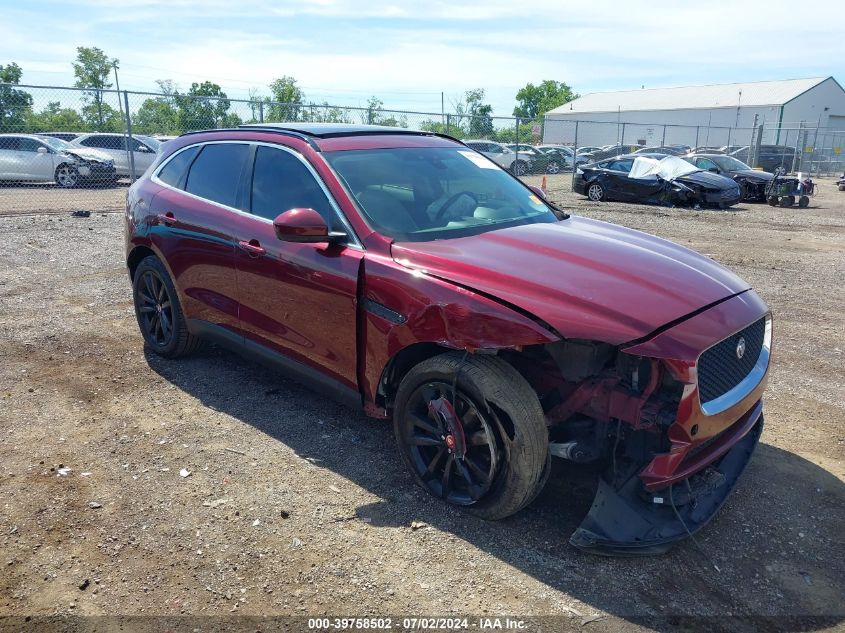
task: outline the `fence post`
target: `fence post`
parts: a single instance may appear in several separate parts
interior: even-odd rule
[[[451,125],[451,114],[447,112],[446,117],[446,134],[451,136],[451,131],[450,133]]]
[[[621,128],[621,134],[620,145],[625,145],[625,140],[624,142],[625,136],[626,124],[627,123],[623,122]]]
[[[699,142],[700,126],[696,126],[696,134],[695,147],[698,148],[699,146]]]
[[[666,131],[666,124],[664,124],[663,127],[662,139],[661,143],[661,147],[664,147],[665,145]]]
[[[129,159],[130,173],[130,182],[134,184],[136,179],[135,172],[134,152],[130,150],[130,145],[132,141],[132,133],[131,118],[129,109],[128,92],[124,91],[123,95],[126,115],[127,131],[127,136],[125,145]]]
[[[260,103],[259,101],[259,121],[260,123],[264,123],[264,104],[262,100]]]
[[[573,163],[571,185],[571,190],[575,191],[574,190],[574,185],[577,168],[577,159],[578,137],[578,127],[579,123],[576,119],[575,123],[575,127],[573,149],[574,149],[573,156]]]

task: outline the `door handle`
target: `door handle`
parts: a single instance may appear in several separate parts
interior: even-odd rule
[[[266,254],[266,249],[260,245],[257,239],[252,239],[248,241],[242,240],[237,244],[251,256],[256,257]]]
[[[164,224],[170,226],[176,223],[176,218],[172,212],[169,211],[165,213],[156,215],[160,224]]]

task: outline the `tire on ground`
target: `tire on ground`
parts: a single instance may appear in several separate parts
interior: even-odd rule
[[[173,283],[166,269],[160,260],[155,256],[150,255],[143,259],[136,268],[133,279],[133,299],[137,322],[148,347],[157,354],[164,357],[174,359],[192,354],[200,347],[202,340],[188,331],[186,321]],[[145,271],[154,271],[163,282],[172,303],[173,326],[173,335],[167,345],[159,345],[148,336],[143,325],[139,305],[139,283]]]
[[[428,489],[413,467],[401,441],[400,422],[413,392],[422,384],[432,381],[453,382],[457,373],[456,389],[469,395],[478,405],[487,407],[485,412],[497,422],[496,431],[499,448],[503,458],[494,482],[489,491],[473,505],[465,506],[471,513],[488,520],[502,519],[517,512],[534,500],[548,479],[550,464],[548,433],[542,408],[536,394],[527,382],[510,364],[495,356],[475,355],[464,356],[462,352],[448,352],[424,361],[412,368],[402,381],[397,392],[394,411],[394,430],[402,460],[422,487]]]

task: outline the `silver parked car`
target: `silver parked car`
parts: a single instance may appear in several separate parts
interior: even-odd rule
[[[59,139],[28,134],[0,134],[0,180],[20,182],[54,182],[63,187],[73,187],[84,181],[100,183],[113,181],[115,174],[114,164],[109,156],[95,151],[72,147],[67,143]]]
[[[531,166],[531,159],[527,155],[521,154],[519,156],[512,150],[502,144],[496,142],[484,140],[468,140],[463,142],[471,148],[481,153],[502,167],[508,170],[516,176],[522,176],[530,172]]]
[[[130,176],[130,161],[127,149],[133,153],[135,177],[140,177],[154,161],[160,144],[156,139],[142,135],[133,135],[130,139],[127,135],[116,133],[92,133],[80,135],[69,144],[73,146],[95,149],[109,155],[114,161],[118,176]]]

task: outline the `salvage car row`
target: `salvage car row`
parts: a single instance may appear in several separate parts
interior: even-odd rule
[[[572,189],[594,201],[611,200],[638,202],[676,206],[712,206],[723,209],[730,207],[741,201],[771,201],[770,188],[775,175],[764,171],[754,169],[732,156],[721,154],[690,154],[683,156],[661,152],[638,152],[616,156],[577,167]]]
[[[92,133],[76,135],[69,141],[62,137],[63,133],[51,134],[0,134],[0,181],[19,183],[53,183],[64,188],[71,188],[83,185],[111,185],[122,177],[129,177],[133,171],[137,178],[152,164],[161,143],[152,137],[111,133]]]

